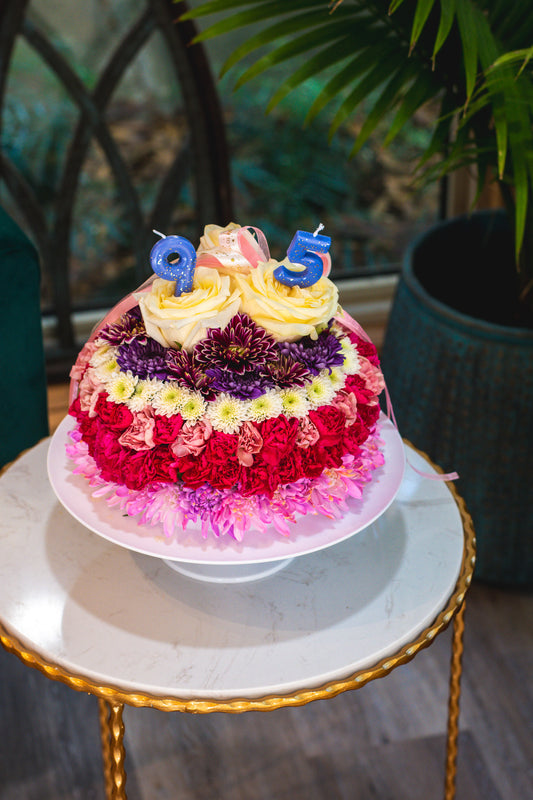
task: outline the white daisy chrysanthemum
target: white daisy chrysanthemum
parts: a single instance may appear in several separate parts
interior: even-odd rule
[[[152,403],[155,412],[161,415],[167,416],[171,416],[181,411],[182,408],[189,398],[189,391],[181,387],[175,382],[168,382],[160,389],[154,397]]]
[[[134,412],[139,411],[152,403],[154,398],[157,394],[164,386],[163,382],[155,378],[150,379],[139,380],[136,385],[133,395],[128,399],[127,404],[130,410]]]
[[[347,375],[355,374],[359,371],[360,367],[359,357],[356,349],[349,338],[350,337],[344,337],[340,342],[342,350],[342,354],[344,357],[342,368]]]
[[[246,403],[227,394],[221,394],[213,401],[208,404],[207,412],[207,416],[215,430],[224,432],[230,434],[237,433],[243,421],[248,418]]]
[[[329,380],[318,375],[314,377],[310,384],[307,384],[305,388],[310,406],[315,409],[323,405],[328,405],[332,400],[336,392]]]
[[[187,399],[180,409],[180,412],[184,420],[188,422],[197,422],[204,414],[206,407],[206,403],[200,392],[189,392]]]
[[[304,388],[296,387],[282,390],[279,395],[281,400],[283,413],[288,417],[303,417],[307,415],[310,406],[308,401],[306,391]]]
[[[342,368],[338,367],[333,367],[330,371],[326,369],[321,371],[320,375],[325,378],[329,380],[336,392],[343,388],[346,382],[346,374]]]
[[[102,340],[100,340],[101,344],[91,357],[91,366],[98,367],[115,358],[117,353],[117,348]]]
[[[94,373],[101,382],[107,385],[120,371],[116,358],[113,355],[113,357],[97,366],[94,369]]]
[[[109,400],[118,404],[123,403],[129,399],[134,392],[138,378],[129,371],[125,372],[120,372],[107,383],[106,388]]]
[[[252,400],[247,401],[247,408],[248,412],[247,417],[250,421],[257,422],[261,422],[271,418],[275,418],[281,414],[283,409],[281,397],[275,390],[270,390]]]

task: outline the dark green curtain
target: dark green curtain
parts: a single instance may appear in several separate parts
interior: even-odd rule
[[[12,460],[23,450],[33,445],[48,433],[46,383],[40,310],[40,271],[38,254],[33,245],[10,217],[0,207],[0,273],[1,277],[0,304],[0,466]]]

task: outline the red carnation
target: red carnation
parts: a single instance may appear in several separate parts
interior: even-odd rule
[[[360,446],[365,442],[369,435],[369,431],[362,421],[359,415],[354,424],[346,428],[344,433],[343,444],[345,451],[355,456],[358,456],[360,452]]]
[[[349,337],[351,341],[356,347],[359,354],[365,357],[373,364],[379,367],[380,363],[376,348],[372,342],[365,340],[353,332],[349,332]]]
[[[178,459],[176,463],[183,482],[187,486],[193,488],[198,488],[207,482],[211,475],[213,467],[212,463],[206,458],[205,450],[199,456],[187,455]]]
[[[317,446],[313,446],[301,451],[301,460],[303,475],[308,478],[316,478],[320,476],[324,470],[327,459],[327,451]]]
[[[147,484],[156,480],[156,470],[151,458],[151,451],[137,451],[128,456],[127,462],[124,465],[124,482],[129,489],[141,489]]]
[[[286,484],[295,482],[304,476],[300,448],[293,451],[280,462],[278,469],[278,476],[280,484]]]
[[[360,375],[349,375],[346,380],[345,389],[347,392],[351,392],[355,395],[357,402],[357,409],[359,412],[359,406],[362,404],[366,404],[375,396],[373,392],[367,388],[365,380]]]
[[[155,421],[154,436],[154,440],[156,444],[168,444],[174,442],[182,428],[183,424],[183,420],[180,414],[176,414],[169,417],[156,414],[154,416]]]
[[[233,434],[229,434],[219,431],[214,431],[207,442],[205,453],[206,458],[214,462],[223,463],[229,459],[233,459],[237,462],[236,454],[238,443],[238,436]]]
[[[151,464],[155,474],[154,480],[169,483],[175,483],[178,477],[177,470],[176,460],[167,446],[155,446],[146,456],[151,459]]]
[[[271,466],[258,457],[254,458],[254,465],[250,468],[242,468],[239,475],[238,489],[241,494],[248,496],[260,494],[264,494],[271,497],[279,483],[277,472],[273,470]]]
[[[208,479],[210,485],[217,489],[222,489],[231,488],[235,486],[239,478],[240,470],[240,463],[235,459],[229,459],[214,466]]]
[[[379,417],[380,411],[380,407],[378,403],[371,405],[358,406],[358,413],[364,425],[371,431],[372,431]]]
[[[216,431],[210,437],[204,450],[198,455],[189,454],[177,459],[177,465],[185,485],[196,488],[207,482],[216,488],[229,488],[235,484],[238,478],[240,466],[236,456],[238,436]]]
[[[108,401],[106,392],[102,392],[99,396],[95,406],[95,410],[96,414],[105,425],[107,427],[113,430],[124,430],[132,424],[133,419],[133,415],[129,408],[123,404],[118,404]]]
[[[288,419],[283,415],[279,415],[278,417],[266,420],[257,425],[260,434],[263,440],[263,445],[260,453],[264,462],[275,468],[285,456],[293,450],[296,445],[296,441],[299,423],[297,418],[292,418]]]
[[[339,408],[332,406],[320,406],[318,409],[309,411],[309,418],[318,430],[320,437],[316,445],[321,449],[337,445],[342,439],[346,422],[344,414]]]
[[[81,417],[84,412],[81,411],[79,395],[74,400],[70,405],[67,413],[75,418],[79,421]]]

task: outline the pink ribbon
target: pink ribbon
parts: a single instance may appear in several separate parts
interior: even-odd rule
[[[353,319],[344,311],[337,316],[337,320],[345,327],[366,341],[371,342],[370,338],[359,323]],[[409,465],[417,474],[426,479],[440,481],[449,481],[456,480],[460,477],[457,472],[441,473],[437,474],[424,472],[414,467],[406,456],[406,460]],[[399,432],[398,426],[396,421],[390,396],[387,386],[385,382],[386,413],[396,429]]]

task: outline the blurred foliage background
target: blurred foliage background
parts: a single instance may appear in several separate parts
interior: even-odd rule
[[[355,132],[364,120],[364,111],[346,125],[328,142],[329,115],[324,114],[307,127],[302,124],[311,94],[318,93],[322,85],[310,83],[296,90],[267,115],[264,110],[283,72],[272,70],[252,86],[233,91],[231,73],[216,84],[223,107],[230,158],[236,222],[263,228],[274,256],[282,259],[296,229],[314,230],[321,221],[331,238],[335,279],[396,271],[406,244],[439,215],[439,189],[435,186],[420,188],[413,183],[412,168],[418,153],[427,146],[433,109],[421,109],[387,152],[378,145],[379,130],[354,159],[349,158]],[[61,173],[78,111],[58,80],[26,42],[17,42],[10,68],[3,111],[2,147],[36,193],[45,214],[51,219],[61,180]],[[172,76],[164,42],[155,34],[132,64],[109,104],[106,118],[146,209],[150,208],[158,183],[188,134],[181,93]],[[99,146],[92,142],[84,165],[74,211],[69,278],[76,309],[107,306],[131,289],[134,279],[130,249],[131,225],[125,210],[118,202],[112,173]],[[136,0],[87,0],[73,16],[69,0],[32,0],[29,13],[68,61],[88,89],[94,87],[106,59],[139,10]],[[189,236],[194,206],[190,184],[184,183],[173,219],[174,232]],[[232,48],[239,46],[246,31],[205,44],[213,72],[217,74]],[[25,227],[3,184],[0,188],[0,202]],[[51,310],[50,278],[43,276],[43,311]]]

